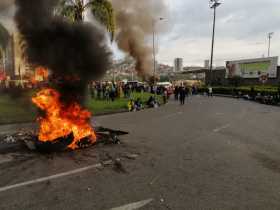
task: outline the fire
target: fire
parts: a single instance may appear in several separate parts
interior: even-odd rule
[[[47,79],[49,75],[49,71],[45,68],[41,67],[37,67],[35,71],[35,75],[38,77],[41,77],[42,81],[43,80]]]
[[[37,67],[35,70],[35,71],[34,75],[30,75],[29,79],[32,84],[34,84],[34,85],[47,80],[50,74],[49,73],[48,69],[47,69],[43,67]]]
[[[51,88],[47,88],[42,90],[36,94],[36,96],[32,98],[33,103],[37,105],[41,110],[45,111],[44,117],[39,117],[40,128],[39,133],[39,140],[45,142],[50,142],[55,140],[61,137],[65,137],[72,133],[74,136],[74,140],[72,144],[67,147],[72,149],[76,149],[79,147],[77,143],[78,143],[83,139],[89,137],[89,139],[92,143],[96,142],[96,136],[94,131],[89,122],[91,116],[90,112],[82,108],[78,103],[74,103],[70,105],[65,105],[60,102],[60,96],[59,92]]]

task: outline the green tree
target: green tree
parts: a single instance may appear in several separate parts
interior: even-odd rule
[[[84,12],[88,9],[89,9],[98,21],[105,26],[110,33],[111,35],[111,40],[113,40],[115,31],[115,21],[113,8],[111,3],[107,0],[88,0],[86,4],[86,0],[61,0],[58,9],[58,13],[62,15],[72,21],[75,22],[83,21],[84,16],[83,15]]]

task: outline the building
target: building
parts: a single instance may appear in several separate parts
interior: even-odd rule
[[[265,58],[248,59],[244,60],[228,61],[226,62],[227,76],[229,78],[231,78],[235,76],[239,76],[245,79],[258,79],[263,76],[267,76],[269,78],[276,78],[277,76],[278,57],[269,57]]]
[[[14,54],[14,38],[13,36],[9,36],[9,39],[6,48],[4,49],[3,60],[3,69],[5,73],[5,75],[9,77],[9,78],[13,78],[15,75],[15,71]]]
[[[193,66],[195,67],[184,67],[183,71],[179,72],[175,72],[173,76],[172,75],[172,79],[173,81],[184,80],[200,80],[201,82],[205,82],[205,75],[206,69],[202,67],[197,67]]]
[[[0,71],[6,76],[13,77],[14,75],[14,38],[3,25],[0,24]]]
[[[235,77],[239,77],[242,79],[242,83],[246,85],[267,84],[272,85],[276,85],[280,83],[280,79],[278,61],[278,57],[269,57],[265,58],[247,59],[242,60],[228,61],[226,63],[226,76],[227,80],[229,80]]]
[[[14,72],[15,78],[21,79],[25,76],[27,76],[34,75],[35,71],[35,67],[27,62],[26,61],[23,55],[21,44],[20,36],[18,33],[14,33],[13,37],[14,43],[14,67],[15,65]]]
[[[0,71],[3,71],[6,77],[13,80],[16,79],[20,79],[26,74],[28,70],[33,72],[32,74],[34,74],[34,69],[29,66],[31,65],[27,65],[22,55],[23,55],[21,47],[19,35],[18,33],[11,34],[13,35],[8,34],[8,37],[7,42],[4,47],[1,48]]]
[[[244,60],[228,61],[226,62],[226,66],[219,67],[215,67],[212,71],[205,67],[185,67],[183,72],[177,73],[176,79],[181,78],[201,80],[206,84],[211,84],[214,86],[223,86],[232,85],[233,80],[239,79],[241,81],[241,85],[259,85],[263,84],[272,85],[280,85],[280,66],[278,66],[278,57],[269,57],[267,58],[245,59]]]
[[[181,58],[175,58],[174,63],[174,70],[175,72],[179,72],[183,71],[183,59]]]
[[[163,64],[159,64],[157,70],[157,74],[160,76],[167,76],[173,73],[173,67],[172,67],[168,65]]]

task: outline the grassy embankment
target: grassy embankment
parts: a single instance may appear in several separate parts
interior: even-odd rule
[[[32,104],[31,99],[31,95],[34,93],[27,93],[20,96],[13,96],[6,94],[0,94],[0,124],[8,124],[15,123],[30,122],[35,121],[37,111],[36,107]],[[117,98],[114,102],[110,101],[91,99],[89,96],[85,106],[95,115],[107,114],[114,113],[127,110],[128,99],[122,98]],[[145,103],[152,94],[146,93],[132,93],[132,97],[135,101],[138,97]],[[161,104],[162,100],[160,96],[157,97]]]

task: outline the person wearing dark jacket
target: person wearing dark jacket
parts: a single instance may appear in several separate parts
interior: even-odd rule
[[[180,104],[183,105],[185,104],[186,92],[185,86],[184,88],[183,86],[179,88],[179,94]]]
[[[174,90],[174,92],[175,100],[178,101],[179,89],[177,85]]]

